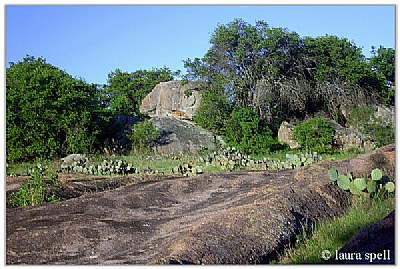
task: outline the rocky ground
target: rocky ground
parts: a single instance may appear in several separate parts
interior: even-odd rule
[[[205,174],[189,177],[141,178],[137,176],[110,179],[116,183],[109,188],[97,189],[87,192],[84,186],[98,186],[95,179],[80,182],[72,180],[65,181],[65,189],[75,190],[77,185],[83,185],[81,191],[69,196],[75,198],[35,207],[19,208],[6,208],[6,264],[174,264],[178,263],[211,264],[247,264],[266,263],[276,258],[285,245],[301,231],[310,227],[313,222],[343,214],[350,201],[350,195],[342,191],[329,181],[327,172],[332,166],[342,172],[353,172],[354,176],[366,176],[374,167],[379,167],[387,174],[393,175],[395,164],[395,146],[391,145],[353,159],[333,162],[324,162],[293,170],[253,172],[236,172],[221,174]]]

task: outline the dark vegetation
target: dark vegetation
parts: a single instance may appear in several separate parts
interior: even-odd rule
[[[223,136],[229,146],[233,146],[247,154],[256,153],[265,153],[286,148],[276,141],[278,127],[283,120],[294,120],[298,122],[321,113],[345,126],[350,120],[377,141],[380,146],[394,141],[394,136],[383,132],[380,122],[368,123],[374,104],[394,106],[394,50],[389,48],[372,48],[372,56],[369,60],[362,55],[361,49],[347,39],[334,36],[313,37],[300,37],[297,33],[281,28],[270,28],[266,22],[259,21],[254,26],[239,19],[225,25],[219,25],[211,35],[211,46],[204,57],[184,60],[187,71],[184,80],[204,81],[203,101],[194,121],[201,126]],[[129,116],[143,120],[139,107],[143,98],[160,82],[174,79],[179,73],[166,68],[125,72],[118,69],[110,73],[106,85],[87,84],[83,79],[72,77],[64,71],[48,63],[42,58],[28,56],[21,61],[10,65],[6,71],[6,110],[7,162],[14,163],[39,159],[56,159],[71,153],[104,153],[105,149],[121,148],[122,142],[131,144],[125,151],[146,149],[159,136],[148,122],[135,124],[132,131],[128,126]],[[332,130],[321,120],[310,120],[299,126],[296,132],[300,143],[305,150],[330,151]],[[342,114],[344,110],[352,111],[351,117]]]

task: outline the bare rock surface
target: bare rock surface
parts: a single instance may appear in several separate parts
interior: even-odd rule
[[[293,135],[293,131],[294,125],[291,124],[285,121],[283,121],[280,126],[280,127],[278,131],[278,141],[282,143],[288,144],[291,149],[295,149],[300,148],[300,147],[299,143],[295,140],[292,139]]]
[[[204,174],[191,177],[167,177],[154,181],[133,182],[112,190],[95,193],[87,193],[75,198],[61,202],[51,203],[36,207],[18,208],[8,208],[6,212],[6,264],[144,264],[183,263],[206,264],[245,264],[264,263],[276,258],[279,252],[289,240],[304,227],[310,227],[313,222],[343,214],[350,201],[350,195],[342,191],[329,181],[327,171],[331,166],[342,172],[353,172],[354,176],[361,176],[370,172],[372,168],[379,167],[387,173],[394,174],[395,146],[391,145],[353,159],[333,162],[322,162],[314,165],[293,170],[253,172],[238,172],[219,174]]]
[[[195,82],[191,82],[184,84],[180,81],[170,81],[168,82],[162,82],[156,85],[156,86],[143,100],[140,108],[140,112],[145,115],[151,117],[169,116],[184,119],[192,119],[196,112],[201,102],[201,94],[199,91],[200,84]]]
[[[192,122],[171,117],[157,117],[151,119],[156,129],[161,133],[161,137],[157,143],[153,147],[154,151],[160,154],[166,154],[184,152],[190,152],[194,153],[203,148],[213,149],[217,143],[223,144],[224,143],[222,139],[215,136],[210,132],[192,123]]]

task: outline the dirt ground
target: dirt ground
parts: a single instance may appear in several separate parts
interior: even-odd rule
[[[277,257],[287,243],[299,232],[310,227],[314,222],[343,214],[350,201],[350,195],[342,191],[329,181],[327,172],[332,166],[342,172],[353,172],[354,176],[367,175],[375,166],[383,169],[386,174],[394,175],[395,161],[395,146],[391,145],[353,159],[333,162],[323,162],[310,166],[292,170],[253,172],[236,172],[220,174],[205,174],[189,177],[153,177],[137,176],[109,179],[65,180],[62,191],[67,200],[35,207],[17,208],[6,208],[6,264],[173,264],[250,264],[267,263]]]

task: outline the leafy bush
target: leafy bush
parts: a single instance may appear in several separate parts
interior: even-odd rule
[[[153,125],[151,121],[147,120],[144,120],[146,121],[136,123],[132,128],[132,133],[128,135],[128,137],[132,143],[132,147],[134,151],[143,152],[148,151],[150,148],[151,143],[155,142],[161,135]]]
[[[229,146],[235,147],[247,154],[275,151],[282,148],[282,146],[276,139],[272,137],[272,131],[266,126],[262,126],[258,115],[253,111],[244,107],[243,109],[236,109],[232,111],[231,117],[227,122],[225,137]]]
[[[331,149],[332,149],[334,130],[329,123],[325,120],[321,118],[316,118],[307,120],[299,124],[294,127],[293,138],[298,141],[301,146],[307,150],[318,151],[316,152],[322,153],[326,152]]]
[[[217,134],[222,134],[223,130],[225,127],[226,121],[230,116],[230,106],[225,95],[226,94],[216,92],[212,88],[203,93],[201,103],[193,119],[193,121],[202,127],[213,132]]]
[[[43,58],[26,57],[22,62],[12,63],[6,71],[6,125],[7,161],[14,162],[32,160],[36,158],[48,158],[59,157],[70,152],[89,152],[93,146],[93,142],[100,130],[98,126],[100,115],[98,103],[98,88],[83,81],[74,78],[63,71],[49,64]]]
[[[363,129],[363,133],[370,137],[371,140],[373,140],[378,148],[395,142],[395,128],[392,122],[387,123],[381,118],[377,118],[372,122],[365,124]]]
[[[361,107],[359,108],[355,108],[351,110],[350,116],[347,121],[348,124],[355,127],[361,127],[370,120],[373,115],[374,111],[375,110],[371,107]]]
[[[9,203],[13,206],[32,206],[39,205],[45,202],[54,202],[59,200],[54,194],[52,195],[49,194],[50,189],[57,186],[57,174],[46,171],[46,169],[39,164],[35,168],[31,169],[31,174],[29,179],[22,186],[18,191],[12,194]]]

